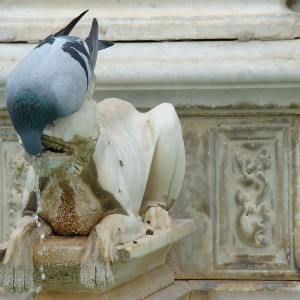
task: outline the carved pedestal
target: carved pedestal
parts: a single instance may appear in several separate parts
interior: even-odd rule
[[[81,299],[84,295],[90,299],[129,299],[133,300],[143,299],[173,284],[174,282],[174,275],[171,269],[165,264],[166,256],[171,246],[177,241],[191,234],[194,230],[194,222],[191,220],[175,220],[172,228],[163,230],[154,230],[153,235],[149,235],[131,242],[116,247],[116,249],[119,260],[114,263],[115,284],[106,290],[96,289],[91,290],[84,287],[80,282],[80,261],[84,251],[87,237],[64,237],[54,236],[42,243],[45,250],[42,256],[39,256],[38,251],[41,246],[39,241],[36,245],[34,253],[35,275],[35,286],[42,285],[42,292],[35,296],[36,299],[58,299],[63,297],[65,299]],[[44,281],[40,279],[39,272],[39,266],[43,266],[44,272],[46,277]]]
[[[1,186],[0,201],[0,243],[8,240],[11,231],[15,228],[20,217],[25,204],[22,201],[22,195],[26,179],[29,166],[24,157],[24,151],[21,145],[16,141],[18,140],[17,135],[5,110],[0,111],[0,182]]]

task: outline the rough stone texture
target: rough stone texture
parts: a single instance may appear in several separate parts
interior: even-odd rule
[[[181,196],[171,210],[174,217],[180,214],[187,218],[195,218],[198,231],[174,247],[169,256],[169,263],[174,269],[177,278],[254,279],[298,279],[299,254],[298,209],[298,186],[299,120],[298,115],[284,114],[284,110],[266,113],[262,115],[254,114],[233,114],[229,111],[219,115],[213,113],[209,116],[185,116],[181,118],[187,152],[187,162],[186,177]]]
[[[143,299],[148,300],[214,300],[229,300],[236,299],[247,300],[260,299],[267,300],[271,299],[280,300],[284,299],[291,300],[299,300],[299,281],[237,281],[205,280],[175,281],[175,283],[148,297],[144,298],[146,293],[151,293],[149,287],[149,282],[158,283],[166,271],[165,266],[154,270],[150,273],[145,275],[126,286],[122,286],[119,288],[106,294],[88,293],[63,293],[63,299],[68,300],[77,300],[85,298],[93,300],[115,300],[122,299],[139,300]],[[5,295],[0,291],[1,300],[32,300],[33,297],[31,293],[19,295]],[[42,300],[56,300],[62,294],[52,293],[41,293],[33,299]],[[125,295],[128,295],[127,299]]]
[[[42,285],[42,292],[35,296],[36,299],[57,299],[62,296],[65,299],[82,299],[83,295],[91,299],[121,299],[122,295],[132,300],[140,300],[161,290],[173,284],[174,280],[174,274],[170,268],[165,264],[166,257],[171,245],[180,239],[190,234],[194,229],[194,222],[191,220],[174,220],[172,229],[159,229],[153,230],[153,235],[148,235],[139,239],[134,242],[125,243],[116,247],[116,251],[119,258],[114,264],[115,284],[108,289],[104,290],[98,289],[89,290],[80,283],[80,262],[86,245],[87,237],[73,237],[53,236],[43,242],[38,241],[35,245],[34,252],[34,260],[35,270],[34,279],[35,287]],[[46,281],[41,280],[39,275],[41,266],[45,275]],[[9,296],[0,290],[0,298]],[[44,249],[43,255],[39,255],[39,250],[42,246]],[[26,294],[30,299],[30,294]]]
[[[66,300],[79,300],[84,298],[94,300],[111,300],[124,299],[137,300],[144,299],[149,295],[153,294],[162,289],[172,284],[174,280],[173,274],[168,267],[164,265],[145,274],[127,284],[121,286],[113,290],[107,292],[103,294],[93,292],[82,292],[78,293],[68,292],[43,292],[35,296],[35,299],[40,300],[54,300],[62,298]]]
[[[2,289],[0,287],[0,299],[3,300],[33,300],[33,297],[32,292],[28,292],[23,294],[14,295],[16,294],[10,294],[4,293]]]
[[[266,300],[269,299],[282,300],[280,299],[295,300],[299,299],[299,282],[291,281],[292,282],[284,281],[189,281],[187,282],[191,289],[190,298],[192,300],[200,299],[207,300],[226,300],[239,299],[243,300],[258,299]]]
[[[21,145],[17,143],[17,135],[6,112],[0,111],[0,182],[1,186],[0,201],[0,241],[3,242],[8,240],[11,231],[15,228],[20,217],[25,204],[22,201],[22,196],[28,169],[28,165],[24,158],[24,151]]]
[[[145,300],[171,300],[169,299],[176,300],[188,300],[190,295],[191,289],[187,283],[186,281],[176,281],[174,284],[160,291],[153,295],[146,298]]]
[[[53,236],[41,244],[38,241],[35,246],[34,254],[35,274],[35,285],[42,285],[44,291],[70,291],[74,292],[79,291],[90,291],[80,283],[80,263],[86,244],[87,237],[67,237]],[[137,240],[136,243],[130,242],[116,247],[117,254],[120,259],[114,263],[115,284],[109,288],[111,289],[117,287],[134,279],[164,264],[166,256],[172,244],[193,232],[194,228],[194,222],[190,220],[175,220],[172,228],[163,230],[153,230],[153,235],[148,235]],[[42,264],[46,277],[45,281],[40,280],[38,269]],[[41,247],[45,247],[45,251],[42,256],[39,256],[38,251]]]

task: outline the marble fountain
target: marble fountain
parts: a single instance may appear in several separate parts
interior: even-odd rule
[[[112,43],[98,40],[98,22],[94,19],[89,35],[85,40],[69,37],[69,33],[87,11],[85,11],[57,33],[47,37],[24,58],[12,73],[7,82],[5,91],[8,109],[14,126],[26,151],[25,158],[30,165],[22,198],[26,204],[19,222],[6,243],[1,245],[1,263],[0,284],[5,292],[20,293],[32,291],[36,299],[60,298],[70,294],[73,299],[81,299],[84,292],[88,298],[95,296],[99,299],[143,299],[174,283],[173,273],[165,263],[167,253],[173,244],[193,232],[193,220],[172,220],[168,212],[181,191],[185,170],[185,153],[180,122],[172,104],[164,103],[145,113],[138,112],[131,104],[119,99],[107,99],[97,104],[93,99],[96,79],[93,73],[98,51],[110,47]]]
[[[88,288],[80,282],[81,271],[80,262],[84,254],[87,237],[70,237],[63,242],[60,236],[43,238],[46,248],[39,257],[39,237],[33,250],[35,287],[44,286],[38,296],[57,299],[55,278],[60,278],[65,288],[64,297],[72,298],[74,294],[107,299],[113,299],[126,294],[129,299],[255,299],[299,299],[299,169],[299,161],[300,27],[300,2],[296,0],[227,0],[152,1],[118,0],[89,1],[89,7],[84,2],[77,1],[70,7],[67,1],[45,1],[27,0],[25,6],[18,0],[3,0],[0,4],[2,16],[0,20],[0,165],[0,240],[5,243],[16,226],[25,207],[22,199],[29,166],[7,111],[4,93],[4,88],[11,72],[28,53],[51,32],[56,32],[75,16],[88,8],[89,12],[74,29],[74,36],[86,37],[90,29],[93,15],[99,20],[99,39],[114,41],[115,46],[100,52],[94,72],[97,78],[93,97],[98,104],[109,98],[123,99],[144,113],[165,102],[173,104],[180,121],[185,149],[186,164],[182,190],[168,212],[174,226],[168,229],[150,229],[154,232],[115,247],[115,252],[119,259],[114,261],[112,272],[115,282],[106,291]],[[191,223],[179,219],[194,219],[195,230],[191,235],[174,243],[168,252],[168,236],[174,241],[193,231]],[[61,253],[69,253],[74,259],[62,273],[62,267],[66,262]],[[123,169],[127,166],[122,159],[116,159],[116,169]],[[60,238],[61,246],[55,253],[49,252],[56,243],[56,238]],[[137,277],[130,277],[124,266],[133,269]],[[47,257],[57,262],[55,269],[46,261]],[[31,294],[18,294],[18,299],[31,298]],[[149,247],[153,249],[153,257],[143,251]],[[15,297],[0,290],[1,297]]]

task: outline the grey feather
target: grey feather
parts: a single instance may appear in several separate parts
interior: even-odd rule
[[[97,19],[94,18],[93,21],[90,33],[89,35],[85,40],[88,46],[90,54],[90,62],[92,71],[94,71],[95,66],[96,64],[97,56],[97,52],[106,48],[110,47],[114,45],[112,42],[106,41],[98,40],[98,24]]]
[[[98,41],[98,51],[105,49],[114,45],[114,43],[109,41],[99,40]]]
[[[79,21],[88,11],[89,10],[86,10],[77,17],[72,20],[68,25],[53,35],[56,37],[63,36],[68,36],[69,34]]]
[[[29,53],[19,64],[9,77],[5,89],[5,96],[7,100],[7,107],[12,119],[13,125],[23,141],[25,149],[29,154],[37,155],[42,151],[41,138],[42,133],[46,125],[50,122],[58,118],[70,115],[79,110],[83,104],[96,64],[98,50],[106,48],[112,45],[112,43],[103,41],[98,41],[98,22],[94,18],[89,36],[84,40],[74,37],[68,35],[82,17],[88,11],[85,11],[76,18],[71,21],[68,25],[55,34],[50,35]]]
[[[98,23],[96,19],[94,17],[92,24],[92,25],[89,36],[85,39],[85,41],[87,44],[89,49],[90,57],[90,65],[93,72],[96,64],[98,48]]]

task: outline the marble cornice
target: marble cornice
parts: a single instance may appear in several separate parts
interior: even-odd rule
[[[288,40],[286,41],[257,41],[245,42],[229,41],[199,42],[129,43],[118,43],[108,50],[99,52],[97,67],[95,72],[98,80],[95,98],[99,100],[109,97],[118,97],[133,102],[136,106],[147,107],[166,101],[179,105],[209,106],[209,107],[246,104],[251,105],[258,105],[285,106],[291,108],[298,106],[300,91],[300,40]],[[29,44],[8,44],[2,43],[0,47],[0,107],[4,106],[4,86],[8,76],[16,65],[35,45]]]
[[[298,1],[276,0],[209,0],[190,0],[186,1],[174,0],[170,1],[148,0],[141,1],[137,0],[96,0],[84,1],[74,0],[71,4],[68,0],[54,1],[43,1],[29,0],[25,1],[13,0],[3,0],[0,4],[1,17],[0,22],[0,42],[35,42],[42,39],[51,32],[55,32],[75,16],[87,9],[91,10],[79,24],[74,34],[84,35],[89,30],[92,17],[97,17],[100,22],[100,37],[116,41],[140,41],[224,39],[250,40],[255,39],[292,39],[300,36],[300,20],[298,5]]]

